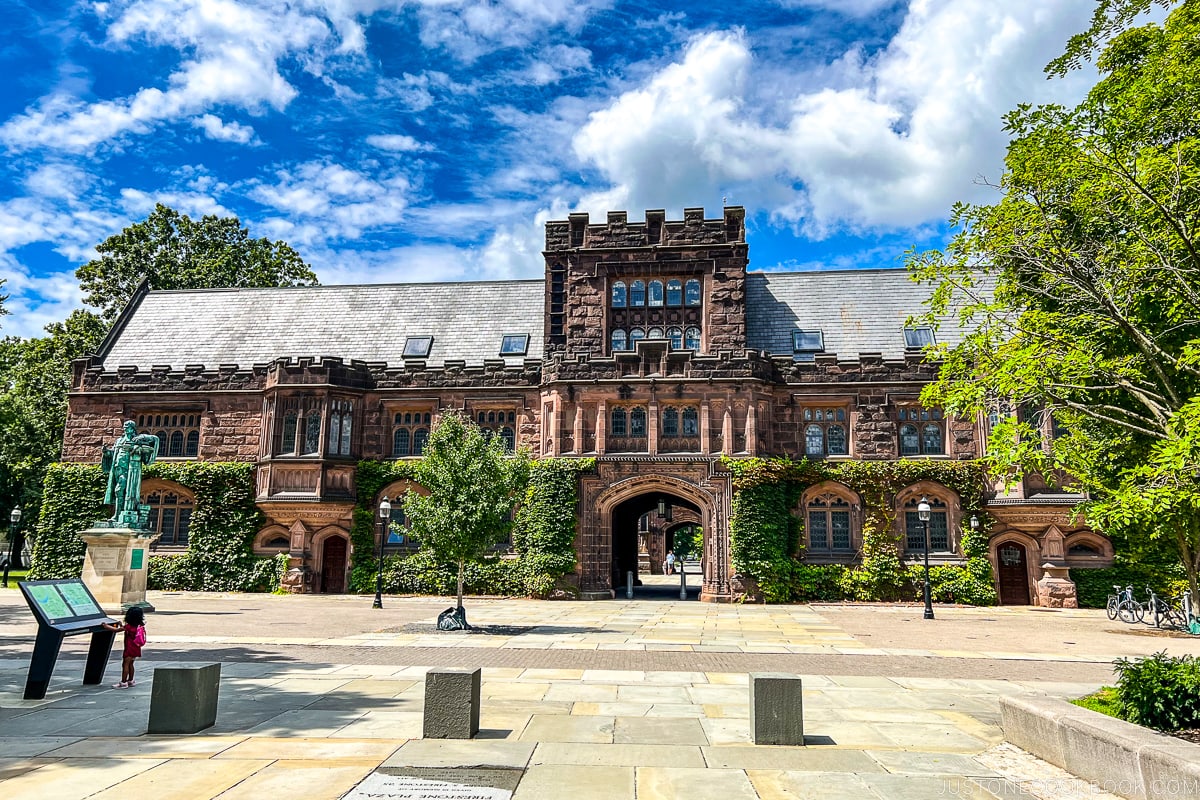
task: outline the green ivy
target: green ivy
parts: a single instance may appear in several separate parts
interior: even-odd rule
[[[254,464],[232,462],[157,463],[145,469],[144,479],[156,478],[180,484],[194,494],[195,502],[189,528],[189,544],[186,553],[176,556],[153,556],[148,565],[149,588],[200,589],[215,591],[265,591],[277,586],[282,575],[282,559],[256,557],[252,551],[253,538],[265,521],[255,504]],[[74,577],[81,573],[85,546],[77,534],[108,514],[103,503],[105,476],[97,465],[59,463],[48,469],[30,578],[40,579]]]
[[[1187,578],[1182,564],[1177,561],[1168,565],[1159,565],[1147,563],[1119,564],[1106,568],[1070,569],[1069,576],[1076,585],[1078,601],[1080,608],[1104,608],[1114,585],[1132,586],[1136,597],[1143,599],[1147,585],[1166,598],[1179,598],[1187,588]]]
[[[900,544],[895,533],[895,491],[921,481],[935,481],[960,495],[964,520],[982,515],[986,473],[981,462],[893,461],[851,461],[834,463],[755,458],[723,460],[732,475],[734,491],[730,529],[734,571],[753,578],[768,603],[813,599],[816,590],[829,599],[894,600],[914,597],[920,579],[900,558]],[[857,566],[835,570],[803,564],[803,521],[794,511],[805,489],[827,480],[836,481],[857,492],[863,503],[862,558]],[[987,605],[997,602],[987,552],[986,536],[964,527],[962,537],[965,565],[938,566],[936,578],[931,569],[931,590],[940,600]]]
[[[531,464],[529,484],[518,511],[512,537],[517,559],[492,556],[466,566],[464,578],[466,590],[473,594],[545,597],[557,588],[564,588],[562,579],[576,568],[575,544],[579,475],[594,468],[593,459],[542,459]],[[378,562],[376,547],[375,498],[384,487],[398,480],[413,479],[413,461],[360,461],[356,475],[358,499],[354,514],[351,591],[374,592]],[[456,591],[456,565],[437,563],[426,550],[413,553],[385,555],[382,568],[384,589],[388,593],[451,594]]]

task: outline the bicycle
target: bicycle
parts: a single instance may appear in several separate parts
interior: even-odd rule
[[[1107,596],[1107,600],[1106,611],[1107,615],[1110,620],[1115,620],[1118,615],[1118,607],[1121,601],[1121,589],[1119,585],[1113,585],[1114,593]]]
[[[1117,606],[1117,616],[1123,622],[1129,624],[1143,621],[1145,610],[1142,605],[1134,599],[1133,594],[1132,586],[1126,586],[1119,594],[1119,600]]]
[[[1178,606],[1174,606],[1164,600],[1147,587],[1150,599],[1147,605],[1152,613],[1155,627],[1165,627],[1173,629],[1188,629],[1188,622],[1184,609],[1186,602],[1181,602]]]

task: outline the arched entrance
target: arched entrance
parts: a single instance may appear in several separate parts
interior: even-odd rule
[[[654,575],[639,575],[639,542],[649,529],[657,531],[659,536],[671,537],[664,527],[676,512],[690,511],[689,516],[699,517],[703,512],[698,505],[673,492],[658,490],[631,497],[616,504],[611,510],[612,552],[612,583],[618,598],[627,598],[629,581],[633,580],[633,599],[681,599],[679,573],[670,576]],[[700,574],[693,572],[687,591],[687,599],[697,599],[700,593]],[[670,545],[668,540],[661,549],[664,554]],[[647,525],[652,519],[655,524]],[[657,553],[660,548],[652,548]]]
[[[1030,594],[1028,557],[1026,546],[1016,541],[1008,540],[997,547],[999,597],[1001,605],[1029,605],[1031,601]]]
[[[322,543],[321,576],[320,591],[324,593],[337,594],[346,593],[347,540],[339,535],[333,535],[324,539]]]

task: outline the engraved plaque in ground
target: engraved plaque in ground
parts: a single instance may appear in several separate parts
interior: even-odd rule
[[[371,774],[347,794],[343,796],[343,800],[510,800],[521,774],[519,770],[448,769],[426,768],[405,768]]]

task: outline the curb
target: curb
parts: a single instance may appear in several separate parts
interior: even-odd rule
[[[1096,785],[1108,792],[1133,800],[1177,800],[1200,797],[1200,746],[1054,698],[1034,695],[1000,698],[1001,724],[1006,740],[1040,758]]]

